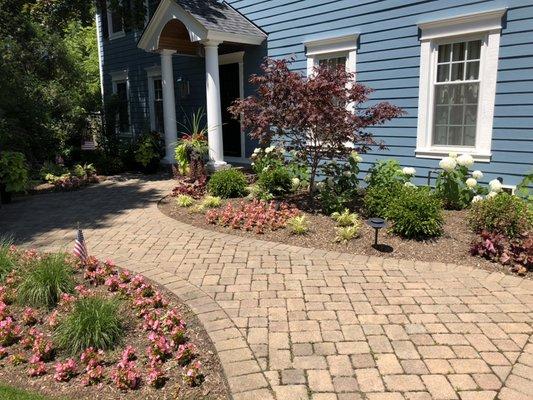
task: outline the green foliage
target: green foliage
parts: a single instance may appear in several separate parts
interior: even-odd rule
[[[138,141],[138,146],[135,152],[135,160],[145,168],[151,165],[155,164],[155,168],[157,168],[157,164],[161,158],[162,149],[161,146],[161,140],[159,134],[156,132],[151,132],[141,136]]]
[[[528,202],[529,206],[533,206],[533,190],[532,192],[533,184],[533,171],[532,171],[526,175],[521,182],[517,185],[516,190],[516,195],[521,198]]]
[[[345,209],[342,213],[336,212],[334,212],[331,216],[337,223],[339,226],[344,227],[360,224],[360,220],[358,215],[355,213],[350,213],[349,209]]]
[[[393,224],[391,229],[394,233],[406,238],[415,239],[424,239],[439,236],[443,233],[442,227],[444,222],[442,204],[441,200],[427,188],[423,187],[417,188],[403,185],[391,200],[391,203],[387,211],[387,217],[391,220]]]
[[[359,235],[360,225],[350,225],[352,226],[348,226],[335,228],[336,232],[335,242],[341,242],[345,243],[355,238]]]
[[[49,180],[46,178],[48,175],[59,176],[63,175],[68,172],[68,169],[63,165],[57,164],[52,162],[46,161],[41,168],[39,173],[41,178],[45,180]]]
[[[365,214],[370,217],[376,217],[387,218],[387,211],[392,201],[396,196],[398,192],[402,189],[403,185],[396,182],[387,187],[377,186],[370,186],[366,189],[363,201],[364,205]]]
[[[72,173],[77,177],[81,179],[89,177],[96,175],[96,170],[92,164],[77,164],[72,168]]]
[[[22,192],[27,188],[29,181],[28,173],[29,173],[24,155],[18,152],[5,151],[0,154],[0,183],[4,184],[7,192]]]
[[[208,191],[211,195],[223,198],[232,198],[245,196],[247,183],[244,173],[236,169],[231,168],[217,171],[211,176],[207,186]]]
[[[0,385],[0,399],[19,400],[52,400],[51,398],[32,393],[18,389],[2,385]]]
[[[287,220],[287,226],[291,232],[292,233],[298,235],[302,235],[306,234],[309,230],[309,223],[305,215],[303,215],[299,216],[293,217]]]
[[[175,150],[175,156],[179,171],[183,174],[190,173],[194,178],[198,171],[194,171],[195,164],[200,163],[202,168],[204,161],[208,154],[209,149],[206,137],[207,131],[207,127],[205,121],[206,116],[203,108],[200,108],[189,117],[185,112],[185,123],[178,122],[182,129],[182,136],[179,140]]]
[[[66,259],[66,255],[62,254],[48,254],[29,265],[21,271],[21,281],[17,291],[18,299],[21,304],[31,306],[48,307],[50,308],[56,305],[59,300],[62,293],[73,293],[74,287],[73,268]]]
[[[385,188],[398,183],[403,184],[408,181],[406,175],[402,172],[402,168],[396,160],[392,159],[386,161],[382,160],[376,163],[370,168],[365,180],[367,183],[368,187],[376,187]]]
[[[273,168],[269,168],[259,173],[258,184],[260,188],[276,197],[286,195],[292,191],[292,176],[288,170],[285,166],[281,165]]]
[[[207,195],[203,200],[201,203],[201,206],[203,209],[218,208],[222,205],[222,201],[220,197]]]
[[[326,214],[330,214],[334,212],[340,212],[347,207],[353,204],[358,195],[359,181],[358,175],[360,171],[359,164],[362,160],[361,156],[353,151],[345,163],[339,163],[334,160],[322,167],[322,172],[327,178],[324,186],[321,185],[319,197],[322,208]]]
[[[533,228],[533,211],[524,200],[518,197],[502,192],[495,196],[473,203],[468,215],[468,221],[471,228],[478,233],[485,231],[498,234],[502,234],[510,238],[517,237]]]
[[[7,237],[0,237],[0,282],[3,282],[6,277],[11,271],[15,269],[16,265],[16,259],[10,251],[10,247],[12,244],[12,240]]]
[[[178,206],[179,207],[190,207],[194,204],[194,200],[191,196],[180,194],[182,195],[178,195],[176,199],[176,203]]]
[[[72,354],[78,353],[89,347],[92,347],[103,350],[114,348],[124,336],[124,325],[120,313],[120,303],[114,299],[107,299],[95,296],[83,297],[76,300],[71,311],[60,321],[54,333],[54,341],[61,348]]]

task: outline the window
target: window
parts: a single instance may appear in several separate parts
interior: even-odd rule
[[[311,75],[314,67],[320,65],[328,65],[333,67],[338,66],[345,66],[347,71],[355,74],[356,64],[356,55],[358,34],[353,34],[334,38],[312,40],[305,42],[307,60],[307,76]]]
[[[421,57],[416,156],[420,157],[437,158],[452,152],[470,153],[477,161],[490,161],[491,144],[501,22],[505,9],[484,13],[462,16],[452,19],[442,20],[419,24],[421,31]]]
[[[146,69],[148,78],[148,87],[149,93],[148,100],[149,104],[148,105],[150,121],[150,128],[154,131],[160,132],[160,133],[164,132],[163,96],[163,90],[161,74],[161,70],[159,66],[154,66]]]
[[[107,9],[108,35],[110,40],[121,37],[125,36],[124,27],[124,23],[123,18],[120,11],[118,10],[111,9],[109,1],[107,4]]]
[[[112,73],[113,91],[117,98],[117,105],[116,128],[119,133],[124,134],[130,134],[130,121],[129,98],[129,84],[127,75],[127,71],[122,71],[120,72]]]

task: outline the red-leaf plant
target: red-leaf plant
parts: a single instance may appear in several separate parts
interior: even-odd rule
[[[310,187],[312,196],[316,176],[323,161],[334,158],[342,160],[347,158],[353,150],[363,154],[372,146],[384,147],[384,143],[376,143],[372,134],[366,130],[373,126],[380,125],[404,113],[400,108],[387,102],[382,102],[364,107],[360,106],[367,101],[373,90],[361,84],[355,82],[355,75],[342,68],[332,68],[325,65],[316,67],[309,78],[289,69],[291,60],[281,60],[267,59],[262,66],[263,75],[251,75],[250,83],[257,86],[257,94],[244,99],[239,99],[228,109],[235,119],[240,117],[244,128],[249,130],[250,136],[264,144],[268,144],[274,136],[291,145],[301,158],[308,160],[310,169]]]

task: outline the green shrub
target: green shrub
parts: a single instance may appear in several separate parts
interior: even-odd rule
[[[21,281],[17,293],[19,302],[25,305],[33,306],[52,307],[56,305],[59,300],[62,293],[72,293],[74,289],[73,269],[66,259],[65,254],[49,254],[29,265],[21,271]]]
[[[336,212],[334,212],[331,216],[337,223],[340,227],[345,227],[353,225],[357,225],[360,223],[359,218],[359,217],[356,213],[352,213],[347,209],[345,209],[342,213]]]
[[[355,238],[359,235],[360,225],[349,225],[351,226],[347,226],[336,228],[335,227],[336,233],[335,241],[338,242],[343,242],[345,243]]]
[[[194,201],[194,199],[190,196],[182,194],[180,195],[178,195],[176,199],[176,203],[178,206],[179,207],[190,207],[193,205]]]
[[[108,299],[94,296],[80,298],[76,300],[71,311],[60,321],[54,333],[54,342],[61,348],[73,354],[78,353],[89,347],[92,347],[103,350],[114,348],[120,341],[124,334],[123,323],[120,312],[120,303],[113,299]]]
[[[2,282],[6,277],[16,266],[16,261],[14,257],[10,251],[10,247],[12,243],[12,239],[5,237],[0,237],[0,282]]]
[[[282,166],[279,166],[262,172],[259,174],[258,183],[259,187],[265,191],[277,197],[282,196],[292,191],[292,176],[288,169]]]
[[[241,197],[246,195],[246,190],[247,182],[244,173],[236,169],[231,168],[217,171],[211,176],[207,186],[208,190],[211,195],[223,198],[228,198]]]
[[[303,215],[299,216],[293,217],[287,220],[287,225],[291,232],[292,233],[297,235],[301,235],[306,234],[309,230],[309,224],[307,218]]]
[[[365,179],[369,188],[378,187],[385,188],[397,183],[404,184],[409,178],[403,173],[402,168],[396,160],[392,159],[390,160],[376,162],[370,169]]]
[[[207,195],[203,200],[200,206],[204,209],[214,208],[218,208],[222,205],[222,201],[220,197],[215,196],[211,196]]]
[[[45,162],[40,170],[40,177],[44,180],[46,180],[47,175],[60,176],[68,172],[68,170],[65,166],[51,162]]]
[[[401,183],[395,182],[390,184],[391,185],[386,187],[378,186],[368,186],[363,199],[365,214],[370,217],[379,217],[386,218],[388,208],[392,201],[396,197],[397,193],[402,187]]]
[[[0,155],[0,183],[4,184],[6,192],[20,192],[25,191],[29,183],[29,171],[27,166],[25,157],[22,153],[7,151],[3,151]]]
[[[387,216],[392,222],[392,232],[406,238],[423,239],[442,235],[443,215],[443,208],[441,200],[427,188],[423,187],[418,188],[406,186],[402,186],[392,199],[387,211]]]
[[[468,218],[469,225],[474,231],[479,233],[485,230],[492,233],[502,234],[510,238],[516,237],[523,233],[532,229],[533,225],[533,211],[525,201],[516,196],[511,195],[507,193],[501,193],[495,196],[473,203],[469,211]]]

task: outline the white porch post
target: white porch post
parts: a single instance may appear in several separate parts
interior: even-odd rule
[[[207,121],[208,125],[209,163],[209,167],[216,170],[227,164],[224,162],[223,147],[222,121],[220,88],[218,49],[219,42],[209,40],[204,42],[205,52],[206,78]]]
[[[171,164],[175,163],[175,150],[177,139],[176,107],[175,104],[174,79],[172,58],[173,50],[163,50],[161,53],[161,68],[162,80],[163,102],[164,125],[165,141],[165,154],[164,163]]]

